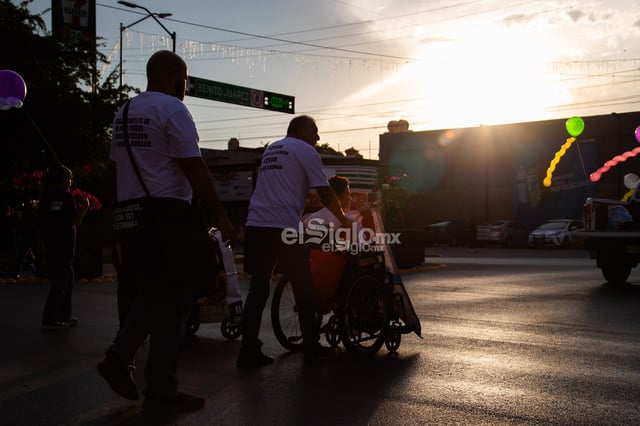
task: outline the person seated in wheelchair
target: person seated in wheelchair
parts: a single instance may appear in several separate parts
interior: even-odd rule
[[[370,226],[371,211],[368,205],[363,206],[358,210],[351,210],[352,199],[349,184],[349,179],[344,176],[338,176],[337,175],[328,179],[330,185],[334,191],[346,216],[354,222],[351,229],[342,228],[338,218],[326,207],[310,213],[305,214],[302,220],[308,236],[320,238],[311,240],[315,242],[321,242],[323,247],[337,251],[343,251],[345,247],[346,243],[367,243],[369,234],[361,232],[364,226]]]
[[[330,185],[335,193],[346,216],[354,222],[351,229],[341,228],[340,221],[325,207],[312,213],[306,214],[302,219],[306,232],[306,241],[312,243],[310,258],[314,292],[318,311],[321,314],[327,314],[331,309],[331,302],[337,288],[348,264],[353,262],[358,258],[362,251],[361,249],[369,243],[368,239],[370,233],[362,232],[364,224],[372,223],[368,218],[372,215],[368,205],[358,210],[351,210],[352,199],[348,178],[343,176],[334,176],[328,179]]]

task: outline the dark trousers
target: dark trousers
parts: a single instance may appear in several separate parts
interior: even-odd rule
[[[269,294],[271,277],[276,266],[278,271],[284,273],[291,281],[296,303],[305,348],[313,349],[318,343],[319,338],[315,314],[311,275],[309,263],[309,250],[307,246],[297,243],[289,245],[284,243],[281,237],[282,229],[248,226],[245,230],[245,270],[251,274],[250,286],[244,307],[242,327],[242,347],[250,349],[259,347],[260,342],[258,337],[263,313]]]
[[[193,242],[194,229],[187,210],[184,214],[177,212],[161,218],[149,229],[140,232],[137,236],[118,243],[120,252],[118,301],[120,328],[114,342],[107,351],[107,356],[115,356],[123,363],[133,363],[137,351],[149,336],[149,349],[144,375],[146,384],[145,395],[153,397],[164,397],[173,395],[177,390],[178,381],[176,376],[178,353],[184,334],[186,320],[194,301],[195,287],[191,274],[194,268],[193,257],[195,248]]]
[[[48,260],[47,265],[47,272],[50,283],[50,288],[43,313],[42,322],[43,324],[61,321],[65,321],[71,318],[72,306],[72,291],[74,279],[74,271],[72,265],[72,260]]]

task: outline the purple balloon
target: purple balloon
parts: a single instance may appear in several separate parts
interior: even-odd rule
[[[636,140],[637,140],[639,144],[640,142],[640,124],[635,130],[635,134]]]
[[[23,102],[26,96],[27,88],[23,78],[17,73],[11,70],[0,70],[0,98],[4,98],[4,100]]]

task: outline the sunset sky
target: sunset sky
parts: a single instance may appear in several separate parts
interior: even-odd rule
[[[171,1],[167,0],[132,1],[157,13],[173,13],[161,22],[177,35],[177,53],[184,57],[193,76],[295,96],[297,112],[316,117],[322,141],[341,151],[354,146],[367,158],[377,158],[378,135],[385,132],[389,120],[406,119],[414,131],[506,123],[636,111],[640,109],[640,2],[632,0],[572,1],[469,0],[447,1],[387,0],[291,0],[215,2],[204,0]],[[185,101],[190,108],[198,125],[202,147],[225,148],[230,137],[239,138],[242,147],[260,146],[284,135],[290,115],[187,97]],[[150,18],[124,31],[124,82],[141,88],[145,88],[144,65],[149,55],[159,48],[171,48],[169,35],[155,22]],[[111,56],[112,64],[102,70],[105,75],[119,64],[119,24],[129,25],[147,14],[143,10],[128,8],[109,0],[97,0],[97,33],[105,39],[100,51]],[[44,12],[51,2],[36,0],[29,8],[34,13]],[[50,11],[43,15],[50,28]]]

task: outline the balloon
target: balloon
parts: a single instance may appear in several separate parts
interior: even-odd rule
[[[625,194],[621,200],[622,201],[628,201],[635,192],[635,188],[633,189],[629,189]]]
[[[640,144],[640,126],[638,126],[635,130],[635,135],[636,139]]]
[[[625,186],[629,189],[635,189],[638,184],[640,181],[640,177],[637,175],[633,173],[629,173],[624,176],[624,177],[623,181]]]
[[[597,171],[590,174],[590,179],[593,183],[599,181],[602,175],[610,170],[610,168],[616,166],[618,163],[623,162],[632,157],[634,157],[640,153],[640,147],[637,147],[632,150],[626,152],[620,155],[615,156],[613,159],[609,160],[601,167]]]
[[[575,116],[568,119],[565,124],[567,132],[574,137],[578,137],[583,132],[585,125],[583,119],[579,117]]]
[[[19,108],[21,107],[26,96],[27,88],[23,79],[17,72],[10,70],[0,70],[0,110],[7,110],[13,107]]]
[[[547,187],[551,186],[551,181],[552,175],[555,170],[556,166],[569,148],[576,139],[575,137],[571,137],[566,140],[565,144],[562,145],[560,149],[555,155],[550,164],[547,170],[546,176],[543,181],[543,185]]]
[[[623,196],[622,201],[628,201],[635,192],[636,191],[636,187],[640,181],[640,178],[636,174],[630,173],[625,175],[623,180],[624,184],[628,189],[627,193]]]

